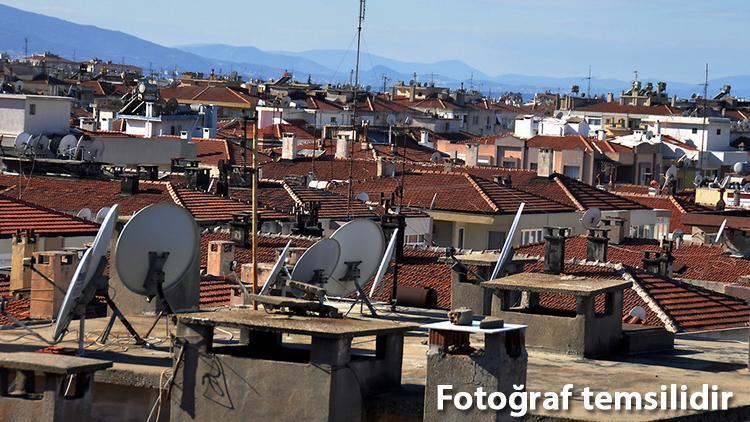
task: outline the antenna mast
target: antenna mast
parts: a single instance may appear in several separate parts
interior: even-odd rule
[[[354,147],[358,137],[357,134],[357,106],[359,82],[359,74],[360,56],[361,42],[362,24],[365,19],[366,0],[359,0],[359,12],[357,34],[357,49],[355,69],[355,76],[354,91],[353,106],[352,123],[354,139],[353,139],[350,147],[349,164],[349,180],[347,200],[347,219],[351,218],[351,209],[353,174],[353,161]]]
[[[701,147],[699,150],[699,167],[702,173],[703,168],[704,148],[706,147],[707,135],[707,105],[708,85],[709,69],[709,65],[710,64],[706,63],[705,72],[705,80],[703,86],[704,88],[703,97],[702,118],[703,116],[702,129],[703,135],[702,133]]]
[[[589,65],[588,72],[588,77],[586,78],[588,83],[587,92],[587,97],[591,98],[591,78],[592,80],[591,71],[591,65]]]

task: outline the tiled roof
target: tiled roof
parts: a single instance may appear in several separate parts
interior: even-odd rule
[[[574,111],[581,112],[586,112],[627,114],[650,115],[678,116],[683,113],[680,109],[671,107],[666,105],[654,106],[644,106],[622,105],[617,102],[604,102],[596,104],[577,108]]]
[[[228,141],[224,140],[208,140],[193,138],[192,142],[196,144],[196,148],[197,152],[196,159],[202,164],[213,166],[218,166],[218,162],[222,160],[226,163],[231,163],[231,159],[229,150]]]
[[[14,199],[8,196],[0,195],[0,237],[7,237],[13,235],[18,230],[33,230],[40,235],[47,236],[57,235],[78,236],[94,235],[99,229],[97,224],[32,204],[22,200]]]
[[[181,187],[174,187],[170,185],[170,189],[174,192],[178,203],[191,212],[195,219],[198,223],[221,222],[227,222],[232,220],[234,213],[250,211],[250,205],[243,202],[202,191]]]
[[[258,98],[250,95],[239,89],[235,89],[223,86],[210,86],[206,87],[200,86],[181,86],[177,87],[160,89],[160,94],[163,98],[168,99],[175,98],[179,103],[196,104],[215,104],[239,108],[254,108],[257,104]]]
[[[527,146],[530,148],[547,148],[559,151],[566,150],[573,150],[578,149],[590,153],[594,151],[591,143],[587,139],[580,135],[550,136],[545,136],[540,135],[530,138],[527,142]]]
[[[262,178],[266,180],[284,180],[285,176],[294,175],[305,176],[312,172],[317,180],[329,181],[336,180],[348,180],[350,172],[350,160],[338,160],[327,157],[323,159],[299,159],[292,162],[284,161],[275,162],[271,161],[266,163],[262,166]],[[352,175],[354,180],[366,180],[377,176],[377,162],[370,160],[366,161],[360,160],[353,160]]]
[[[672,213],[670,221],[670,232],[680,228],[685,232],[689,232],[690,228],[683,223],[683,217],[687,212],[706,211],[709,209],[694,203],[691,196],[683,195],[672,196],[658,195],[654,196],[646,194],[638,194],[617,190],[617,194],[652,209],[659,209],[668,210]]]
[[[141,181],[139,193],[132,195],[122,194],[120,181],[62,178],[36,176],[28,179],[15,176],[0,174],[0,186],[5,186],[11,188],[4,192],[8,196],[25,200],[38,205],[59,211],[74,214],[84,208],[89,208],[95,213],[103,207],[109,207],[115,204],[120,204],[120,214],[131,214],[153,203],[166,202],[173,202],[165,183],[161,182]]]
[[[229,306],[232,286],[225,278],[210,276],[211,275],[202,277],[200,284],[200,292],[199,305],[201,309],[207,309],[225,306]]]
[[[587,209],[596,207],[603,211],[618,210],[638,210],[649,209],[647,207],[627,198],[616,195],[562,175],[555,175],[554,179],[578,209],[582,211]]]
[[[292,247],[300,247],[309,248],[317,239],[295,236],[273,235],[263,234],[258,237],[258,251],[257,256],[258,262],[269,263],[274,263],[277,255],[277,249],[283,249],[289,240],[292,240]],[[207,264],[207,257],[208,243],[211,241],[229,241],[230,239],[228,231],[204,233],[201,237],[201,267],[205,268]],[[251,263],[251,248],[240,246],[235,247],[235,259],[238,263],[236,271],[238,275],[242,264]]]

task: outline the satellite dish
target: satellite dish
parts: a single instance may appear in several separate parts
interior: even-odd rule
[[[155,286],[146,285],[147,275],[149,271],[149,252],[169,253],[162,269],[164,275],[163,290],[168,290],[178,285],[185,277],[195,260],[199,239],[199,231],[192,215],[186,209],[171,203],[157,203],[137,211],[124,227],[116,244],[115,267],[122,282],[127,288],[135,293],[148,296],[156,296],[158,292]]]
[[[71,159],[75,157],[77,152],[78,139],[73,135],[65,135],[61,140],[57,148],[57,155],[66,158]]]
[[[396,124],[397,123],[397,119],[395,115],[393,114],[388,114],[386,118],[386,122],[388,126],[392,126]]]
[[[83,152],[82,157],[82,161],[95,162],[99,160],[104,150],[104,143],[98,139],[82,146]]]
[[[88,208],[83,208],[77,213],[77,217],[83,219],[87,220],[91,220],[92,215],[92,211]]]
[[[14,141],[14,147],[16,151],[20,154],[26,154],[26,146],[32,136],[32,135],[24,132],[20,132],[16,137]]]
[[[727,219],[724,219],[717,233],[715,238],[715,242],[717,243],[719,242],[727,223]]]
[[[750,174],[750,162],[738,162],[734,164],[733,169],[736,174],[741,176],[745,176],[749,174]]]
[[[646,321],[647,315],[646,311],[643,307],[639,306],[634,307],[630,310],[629,315],[637,318],[642,321]]]
[[[680,239],[684,236],[684,232],[682,229],[678,228],[673,232],[672,236],[672,240],[679,239]]]
[[[94,221],[101,224],[104,220],[106,216],[109,212],[111,208],[109,207],[104,207],[98,211],[94,219]]]
[[[365,202],[363,203],[369,202],[369,195],[365,192],[361,192],[356,195],[356,199],[361,202]]]
[[[276,279],[284,267],[289,248],[291,247],[292,242],[290,239],[280,254],[277,260],[267,278],[266,281],[260,291],[260,295],[264,295],[270,290],[272,285],[275,283]]]
[[[512,223],[499,257],[490,279],[496,279],[503,268],[512,251],[512,242],[525,205],[522,201]]]
[[[666,174],[665,175],[668,180],[676,178],[678,173],[678,169],[675,165],[671,165],[666,172]]]
[[[80,313],[80,308],[90,302],[96,290],[96,286],[91,284],[94,277],[104,269],[101,264],[105,259],[118,217],[118,205],[114,205],[106,215],[90,248],[85,251],[72,279],[62,303],[53,332],[54,341],[59,341],[65,333],[71,321],[75,315]]]
[[[705,180],[703,176],[699,174],[695,176],[694,181],[694,186],[699,187],[703,184]]]
[[[316,281],[316,277],[322,277],[318,280],[322,282],[331,276],[337,265],[339,260],[341,249],[339,244],[336,240],[328,238],[320,240],[306,250],[298,260],[291,274],[291,279],[305,283]]]
[[[430,161],[433,163],[439,163],[443,161],[443,156],[437,151],[432,154],[431,159]]]
[[[376,275],[374,279],[369,293],[369,298],[373,296],[377,288],[377,287],[384,277],[386,273],[395,250],[395,246],[398,235],[398,228],[394,230],[392,235],[382,259]]]
[[[602,214],[600,208],[590,208],[585,212],[579,221],[580,221],[583,226],[588,229],[592,229],[596,228],[601,220]]]
[[[360,287],[375,274],[385,249],[385,239],[381,227],[373,221],[365,219],[356,219],[343,225],[331,235],[331,239],[337,240],[340,245],[341,253],[337,265],[328,281],[324,287],[330,296],[344,297],[357,291],[357,283]]]

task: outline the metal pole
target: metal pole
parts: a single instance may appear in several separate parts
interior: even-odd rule
[[[258,177],[257,158],[258,124],[258,114],[256,109],[254,117],[253,135],[252,144],[252,186],[251,190],[252,194],[252,264],[252,291],[254,295],[258,293],[258,277],[257,273],[258,269],[257,262],[257,233],[258,229],[257,224],[257,193]],[[257,301],[253,300],[253,309],[257,311],[258,307]]]
[[[357,108],[359,76],[360,56],[361,41],[362,23],[365,18],[365,0],[360,0],[357,34],[357,49],[355,71],[354,91],[352,120],[353,134],[353,138],[354,138],[350,147],[349,166],[348,194],[347,197],[347,220],[351,219],[351,204],[353,192],[353,168],[354,164],[353,159],[355,144],[358,140],[357,131]]]

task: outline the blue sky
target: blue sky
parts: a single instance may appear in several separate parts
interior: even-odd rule
[[[566,0],[369,0],[365,24],[363,51],[405,61],[428,62],[457,58],[491,75],[510,73],[551,76],[583,76],[591,63],[595,77],[630,80],[636,68],[644,78],[661,78],[692,83],[702,81],[705,63],[710,63],[712,78],[750,73],[750,46],[747,42],[746,26],[750,19],[750,1],[744,0]],[[264,50],[300,51],[314,49],[347,49],[354,35],[359,0],[287,0],[280,2],[229,0],[202,2],[170,0],[0,0],[7,5],[72,21],[125,32],[165,45],[219,43],[254,46]]]

